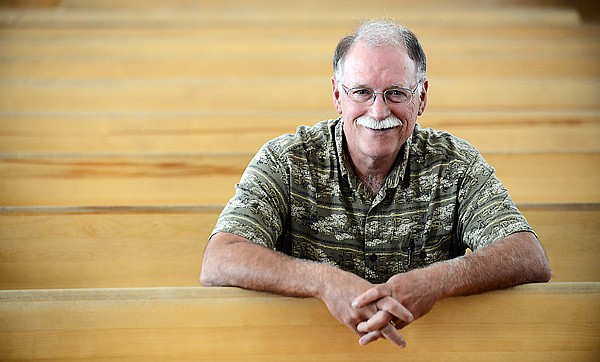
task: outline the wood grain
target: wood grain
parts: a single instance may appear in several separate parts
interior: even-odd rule
[[[467,361],[519,359],[542,361],[549,359],[591,361],[599,356],[600,336],[597,331],[600,325],[600,287],[598,283],[551,283],[539,285],[530,285],[474,296],[447,299],[439,302],[429,314],[405,328],[403,332],[408,344],[406,350],[400,350],[383,340],[366,347],[358,346],[358,337],[332,317],[322,303],[314,299],[296,299],[234,289],[218,288],[94,289],[76,290],[0,291],[0,353],[8,359],[108,359],[112,358],[230,360],[318,360],[350,361],[370,359],[385,360],[456,360]]]
[[[298,125],[311,125],[325,119],[335,118],[337,114],[326,112],[302,112],[297,114],[265,112],[232,113],[228,112],[169,113],[119,114],[94,113],[90,114],[0,114],[0,154],[11,154],[23,156],[29,154],[61,155],[70,154],[159,154],[196,153],[202,151],[213,153],[255,153],[266,141],[286,133],[294,133]],[[421,126],[445,130],[470,142],[482,153],[515,153],[568,152],[600,152],[600,112],[520,112],[510,111],[490,112],[435,112],[431,111],[418,119]]]
[[[600,361],[599,185],[600,173],[600,27],[582,22],[581,2],[529,0],[525,1],[435,0],[424,2],[376,0],[369,1],[171,0],[65,0],[57,1],[8,1],[21,4],[52,3],[52,7],[41,9],[0,7],[0,289],[0,360],[183,360],[480,361]],[[323,304],[313,299],[294,299],[233,289],[196,287],[205,243],[221,209],[250,158],[264,142],[283,133],[294,132],[296,126],[336,117],[331,100],[331,57],[336,41],[362,20],[374,17],[396,18],[417,32],[428,56],[429,104],[420,124],[449,131],[468,140],[484,153],[540,237],[554,273],[552,283],[526,286],[474,296],[440,301],[432,312],[403,331],[409,344],[403,352],[382,341],[362,349],[355,335],[332,318]]]
[[[3,206],[95,206],[225,204],[234,193],[234,187],[251,158],[252,154],[228,155],[192,154],[188,155],[95,156],[0,158],[0,173],[4,175],[0,182],[0,199]],[[600,154],[596,153],[522,153],[518,154],[484,154],[517,203],[600,203],[600,190],[597,186],[600,178]]]
[[[222,207],[174,207],[46,208],[4,208],[0,215],[0,289],[131,287],[197,286],[205,246]],[[520,208],[540,238],[548,256],[553,272],[553,282],[600,281],[600,246],[598,242],[600,209],[597,205],[549,205],[543,206],[525,205]]]
[[[122,81],[67,82],[27,81],[0,81],[0,94],[4,95],[0,107],[0,112],[101,112],[109,109],[115,112],[160,112],[243,111],[300,112],[305,111],[318,112],[332,109],[331,87],[329,78],[313,77],[276,78],[247,77],[241,82],[240,77],[185,79],[149,79]],[[481,82],[476,79],[439,78],[430,82],[428,109],[433,111],[482,110],[499,111],[507,108],[516,111],[536,110],[573,111],[597,111],[600,81],[593,79],[580,80],[574,79],[492,79]],[[565,89],[576,89],[578,92],[564,92]],[[231,97],[241,91],[243,96]]]

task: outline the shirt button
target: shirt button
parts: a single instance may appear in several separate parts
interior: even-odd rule
[[[371,254],[370,258],[371,262],[376,262],[377,258],[378,258],[376,254]]]

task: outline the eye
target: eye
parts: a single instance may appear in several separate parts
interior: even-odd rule
[[[405,90],[401,89],[390,89],[385,92],[386,98],[393,102],[397,103],[401,103],[406,101],[409,97],[409,93]]]
[[[368,89],[363,89],[359,88],[357,89],[353,89],[352,92],[353,95],[362,96],[371,96],[372,92],[372,91]]]
[[[367,102],[373,98],[373,91],[369,89],[365,88],[354,88],[356,89],[351,89],[349,94],[354,101],[359,103],[363,103]]]

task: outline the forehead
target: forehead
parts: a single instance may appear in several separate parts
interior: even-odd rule
[[[345,58],[343,80],[344,82],[352,85],[362,85],[374,87],[386,87],[392,85],[400,85],[409,86],[414,85],[416,77],[416,64],[408,55],[405,49],[400,46],[386,46],[372,47],[360,42],[358,42],[351,47]]]

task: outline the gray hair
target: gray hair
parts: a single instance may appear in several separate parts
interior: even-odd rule
[[[344,63],[346,55],[350,49],[356,42],[361,41],[371,47],[394,46],[403,47],[407,52],[409,58],[416,62],[417,74],[417,79],[420,84],[425,80],[426,66],[426,57],[424,51],[415,34],[410,30],[404,26],[390,20],[371,20],[360,25],[354,33],[341,39],[336,47],[333,59],[333,64],[334,74],[336,82],[341,83],[344,71]]]

